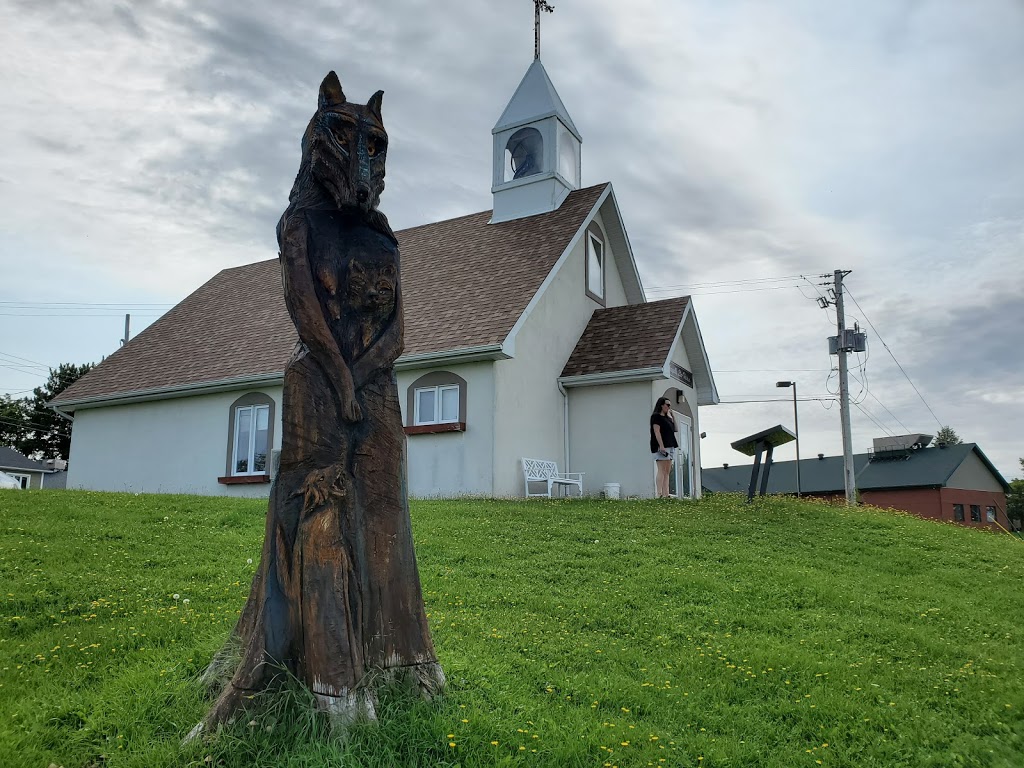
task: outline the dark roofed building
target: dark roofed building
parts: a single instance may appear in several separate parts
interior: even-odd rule
[[[878,507],[900,509],[925,518],[996,529],[1010,527],[1006,514],[1006,496],[1009,486],[977,445],[970,443],[915,448],[908,446],[906,450],[854,454],[856,484],[861,502]],[[826,498],[845,498],[843,457],[823,457],[800,460],[800,487],[804,495]],[[746,492],[750,481],[751,464],[702,469],[704,489],[711,492]],[[773,462],[769,478],[768,493],[795,494],[797,489],[796,461]]]
[[[35,489],[61,487],[58,482],[53,480],[54,469],[45,463],[31,459],[27,457],[12,447],[0,446],[0,471],[12,478],[21,485],[22,489]]]
[[[683,459],[674,482],[679,495],[699,495],[698,407],[719,401],[692,305],[687,297],[647,303],[611,183],[580,187],[580,137],[539,61],[534,62],[494,130],[493,210],[399,231],[406,348],[395,367],[408,442],[409,487],[411,495],[518,495],[524,493],[523,457],[556,461],[560,471],[585,472],[584,492],[595,493],[615,482],[624,494],[654,495],[654,467],[647,448],[647,422],[655,398],[665,395],[678,405]],[[52,406],[74,418],[68,486],[115,490],[266,495],[274,470],[274,456],[281,443],[282,375],[298,340],[285,306],[279,263],[274,259],[221,271],[160,319],[59,395]],[[506,167],[514,149],[516,168]]]

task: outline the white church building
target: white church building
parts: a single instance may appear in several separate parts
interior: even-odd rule
[[[407,346],[395,366],[408,446],[408,486],[411,496],[524,496],[523,458],[552,460],[564,471],[583,472],[583,493],[598,494],[607,483],[619,483],[622,495],[649,497],[655,495],[655,466],[649,450],[649,418],[657,397],[670,397],[680,426],[680,454],[672,484],[679,496],[700,495],[700,407],[719,402],[692,301],[685,297],[647,303],[611,183],[581,188],[581,137],[538,57],[533,62],[493,130],[493,210],[395,232],[401,248]],[[285,307],[277,258],[223,270],[57,397],[51,406],[74,419],[67,487],[119,491],[267,496],[276,452],[280,448],[283,374],[298,338]]]

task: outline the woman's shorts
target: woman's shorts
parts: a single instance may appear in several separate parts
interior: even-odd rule
[[[669,461],[674,460],[677,448],[673,447],[668,447],[670,448],[666,448],[667,456],[662,455],[656,451],[652,454],[652,458],[656,461]]]

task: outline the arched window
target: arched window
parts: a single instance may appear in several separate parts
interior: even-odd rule
[[[467,383],[463,378],[449,371],[437,371],[425,374],[414,381],[408,388],[406,415],[406,434],[413,434],[448,431],[463,431],[466,427],[467,397]]]
[[[275,403],[271,397],[263,393],[253,392],[239,397],[229,408],[227,461],[226,477],[243,477],[264,478],[269,476],[271,469],[271,456],[275,418]]]
[[[541,172],[543,165],[543,137],[537,129],[532,127],[524,127],[514,133],[509,139],[506,145],[506,168],[505,181],[518,179]]]

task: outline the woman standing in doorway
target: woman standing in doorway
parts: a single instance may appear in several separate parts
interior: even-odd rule
[[[663,397],[658,399],[650,419],[650,448],[657,467],[656,484],[656,497],[663,498],[669,496],[669,482],[674,455],[678,446],[676,435],[676,423],[671,411],[671,401],[667,398]]]

